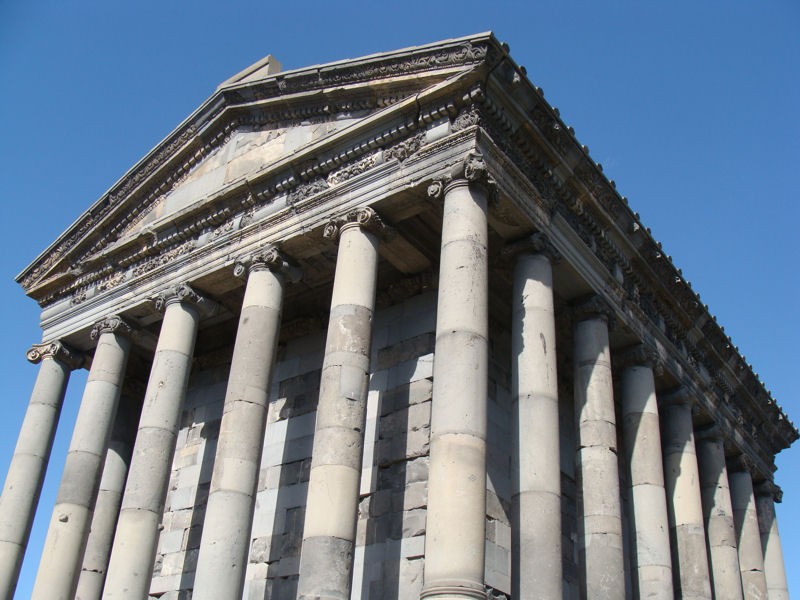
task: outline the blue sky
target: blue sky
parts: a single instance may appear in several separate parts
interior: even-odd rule
[[[212,93],[217,84],[270,52],[290,69],[489,30],[511,46],[511,54],[570,125],[684,273],[791,418],[800,423],[800,399],[796,390],[796,339],[800,333],[797,177],[800,154],[800,4],[789,0],[761,2],[478,2],[330,3],[221,3],[169,1],[125,3],[0,0],[0,195],[6,228],[0,240],[0,325],[6,342],[0,346],[0,395],[5,399],[0,427],[0,474],[6,471],[37,370],[23,359],[25,350],[40,339],[37,304],[26,297],[12,279],[127,170]],[[28,598],[85,377],[76,372],[71,383],[17,597]],[[787,566],[800,563],[800,448],[779,454],[776,479],[785,491],[778,513]],[[790,588],[800,594],[800,574],[789,568]]]

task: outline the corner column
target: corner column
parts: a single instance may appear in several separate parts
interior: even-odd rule
[[[722,436],[718,426],[714,425],[695,431],[695,437],[698,462],[704,520],[707,538],[711,580],[715,600],[742,600],[742,586],[728,475]]]
[[[685,600],[711,599],[711,591],[698,469],[694,440],[692,414],[692,399],[685,390],[680,389],[659,399],[659,410],[661,415],[664,469],[673,557],[673,579],[676,594]]]
[[[480,182],[487,182],[488,174],[481,154],[472,152],[444,178],[436,181],[428,189],[433,197],[444,196],[435,348],[424,575],[422,598],[452,599],[485,598],[486,440],[487,422],[488,352],[488,255],[487,190]]]
[[[340,239],[321,379],[300,562],[298,598],[303,600],[328,599],[344,600],[350,597],[362,462],[370,365],[372,327],[377,277],[379,233],[386,229],[372,208],[359,208],[326,226],[325,236]]]
[[[635,579],[637,584],[636,597],[642,598],[671,600],[673,596],[672,573],[668,520],[661,449],[660,425],[654,378],[655,356],[642,346],[636,346],[619,357],[623,367],[621,374],[621,399],[625,453],[630,471],[630,499],[633,511],[631,523],[634,534],[637,572]]]
[[[789,600],[785,566],[774,503],[781,500],[782,491],[770,481],[764,481],[756,487],[756,502],[759,527],[764,558],[764,564],[769,600]]]
[[[13,597],[40,494],[69,377],[70,371],[83,365],[83,356],[56,340],[55,342],[34,345],[27,353],[27,359],[40,367],[11,461],[0,501],[0,599],[9,600]]]
[[[596,295],[574,308],[574,392],[578,447],[576,454],[576,464],[579,475],[579,544],[580,562],[584,570],[585,597],[595,599],[619,599],[625,597],[625,583],[617,443],[617,435],[608,329],[612,314],[606,303]]]
[[[155,298],[156,308],[165,311],[145,396],[123,500],[113,544],[103,598],[109,600],[134,600],[147,598],[153,569],[159,530],[174,453],[180,414],[188,383],[202,304],[208,303],[187,285],[183,284],[164,291]]]
[[[270,382],[280,330],[285,281],[284,271],[295,281],[298,273],[274,247],[269,246],[251,256],[237,259],[234,269],[235,274],[247,280],[232,360],[198,558],[193,595],[194,600],[212,600],[241,597],[247,563],[268,408]]]
[[[107,448],[116,413],[131,346],[130,336],[133,329],[118,316],[112,316],[99,321],[92,329],[90,336],[97,344],[75,425],[54,509],[52,515],[32,594],[32,600],[68,600],[74,597]]]
[[[746,456],[741,455],[731,460],[729,466],[729,473],[734,521],[738,542],[739,561],[744,595],[745,600],[766,600],[768,596],[766,580],[764,570],[764,563],[751,472],[751,466]]]
[[[562,598],[560,449],[556,339],[551,258],[558,258],[544,235],[540,233],[506,248],[505,254],[517,255],[512,300],[512,447],[512,598]]]

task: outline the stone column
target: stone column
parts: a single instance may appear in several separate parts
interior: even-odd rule
[[[599,297],[595,296],[575,308],[573,364],[574,362],[574,391],[578,446],[576,457],[579,480],[579,562],[584,570],[585,596],[594,600],[625,598],[625,582],[618,461],[617,456],[617,436],[608,332],[612,312]]]
[[[537,234],[507,248],[505,254],[517,254],[512,301],[512,432],[513,440],[512,463],[512,598],[562,598],[560,450],[555,323],[551,258],[556,256],[543,234]]]
[[[40,366],[38,374],[11,461],[0,501],[0,600],[12,600],[39,497],[71,369],[82,367],[83,356],[59,342],[47,343],[34,345],[27,353],[28,360]]]
[[[768,591],[769,600],[788,600],[789,598],[784,560],[775,511],[774,502],[781,499],[781,490],[771,482],[765,481],[756,487],[756,502],[764,561],[765,573]]]
[[[296,280],[297,270],[290,267],[285,258],[273,247],[269,246],[255,254],[236,260],[234,274],[246,277],[247,281],[233,354],[203,529],[194,584],[193,600],[212,600],[241,597],[247,563],[269,401],[269,389],[280,330],[284,288],[284,271]]]
[[[112,439],[107,450],[101,479],[92,517],[91,525],[75,595],[75,600],[100,600],[102,593],[121,502],[128,470],[131,451],[130,444],[125,441]]]
[[[325,351],[322,371],[301,553],[298,598],[309,600],[320,598],[345,600],[350,597],[363,449],[370,364],[371,340],[377,276],[379,233],[384,227],[372,208],[360,208],[329,224],[325,231],[326,237],[340,238]]]
[[[636,570],[634,578],[636,585],[636,598],[672,600],[673,592],[668,518],[664,481],[659,417],[654,378],[655,355],[641,346],[636,346],[620,356],[618,362],[623,366],[620,383],[624,441],[630,482],[629,496],[632,508],[631,525],[635,542]]]
[[[111,316],[97,323],[89,334],[97,344],[72,436],[59,489],[31,597],[35,600],[71,600],[74,596],[106,453],[115,417],[131,346],[130,335],[133,329],[117,316]]]
[[[764,561],[751,474],[751,466],[746,456],[740,455],[729,462],[729,476],[735,529],[737,534],[740,569],[745,600],[767,600],[767,584],[764,572]]]
[[[704,521],[706,531],[711,580],[715,600],[742,600],[743,596],[736,539],[723,440],[719,427],[715,425],[695,431],[695,437],[699,471]]]
[[[692,398],[682,389],[659,398],[659,408],[661,416],[664,469],[673,558],[673,582],[676,594],[685,600],[711,599],[711,591],[698,469],[694,440],[692,416]]]
[[[487,393],[488,381],[488,235],[486,190],[480,183],[488,174],[480,153],[472,153],[443,180],[438,180],[428,189],[431,195],[444,197],[435,348],[424,575],[422,598],[454,599],[485,598],[484,576],[485,560]]]
[[[103,597],[108,600],[135,600],[147,598],[153,569],[160,522],[163,510],[175,447],[180,414],[189,377],[202,304],[208,303],[185,284],[164,291],[155,298],[156,308],[165,311],[146,392],[110,559]]]

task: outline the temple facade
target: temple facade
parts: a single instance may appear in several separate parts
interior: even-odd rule
[[[799,437],[795,429],[678,269],[504,46],[488,33],[287,72],[270,56],[221,84],[213,95],[101,197],[17,278],[24,291],[41,306],[42,339],[27,354],[39,370],[0,501],[0,599],[13,595],[34,512],[53,511],[32,597],[38,600],[403,599],[789,599],[774,504],[782,498],[774,477],[775,455]],[[36,506],[71,370],[89,370],[55,506]]]

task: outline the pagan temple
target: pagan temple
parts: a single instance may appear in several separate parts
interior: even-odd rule
[[[231,78],[88,209],[17,278],[26,294],[41,305],[42,338],[27,354],[39,370],[0,502],[0,599],[12,597],[71,369],[89,371],[55,506],[37,507],[52,514],[33,595],[36,600],[413,599],[788,599],[788,593],[774,504],[782,495],[774,479],[775,455],[799,437],[795,429],[650,232],[501,43],[490,33],[284,72],[271,56]]]

